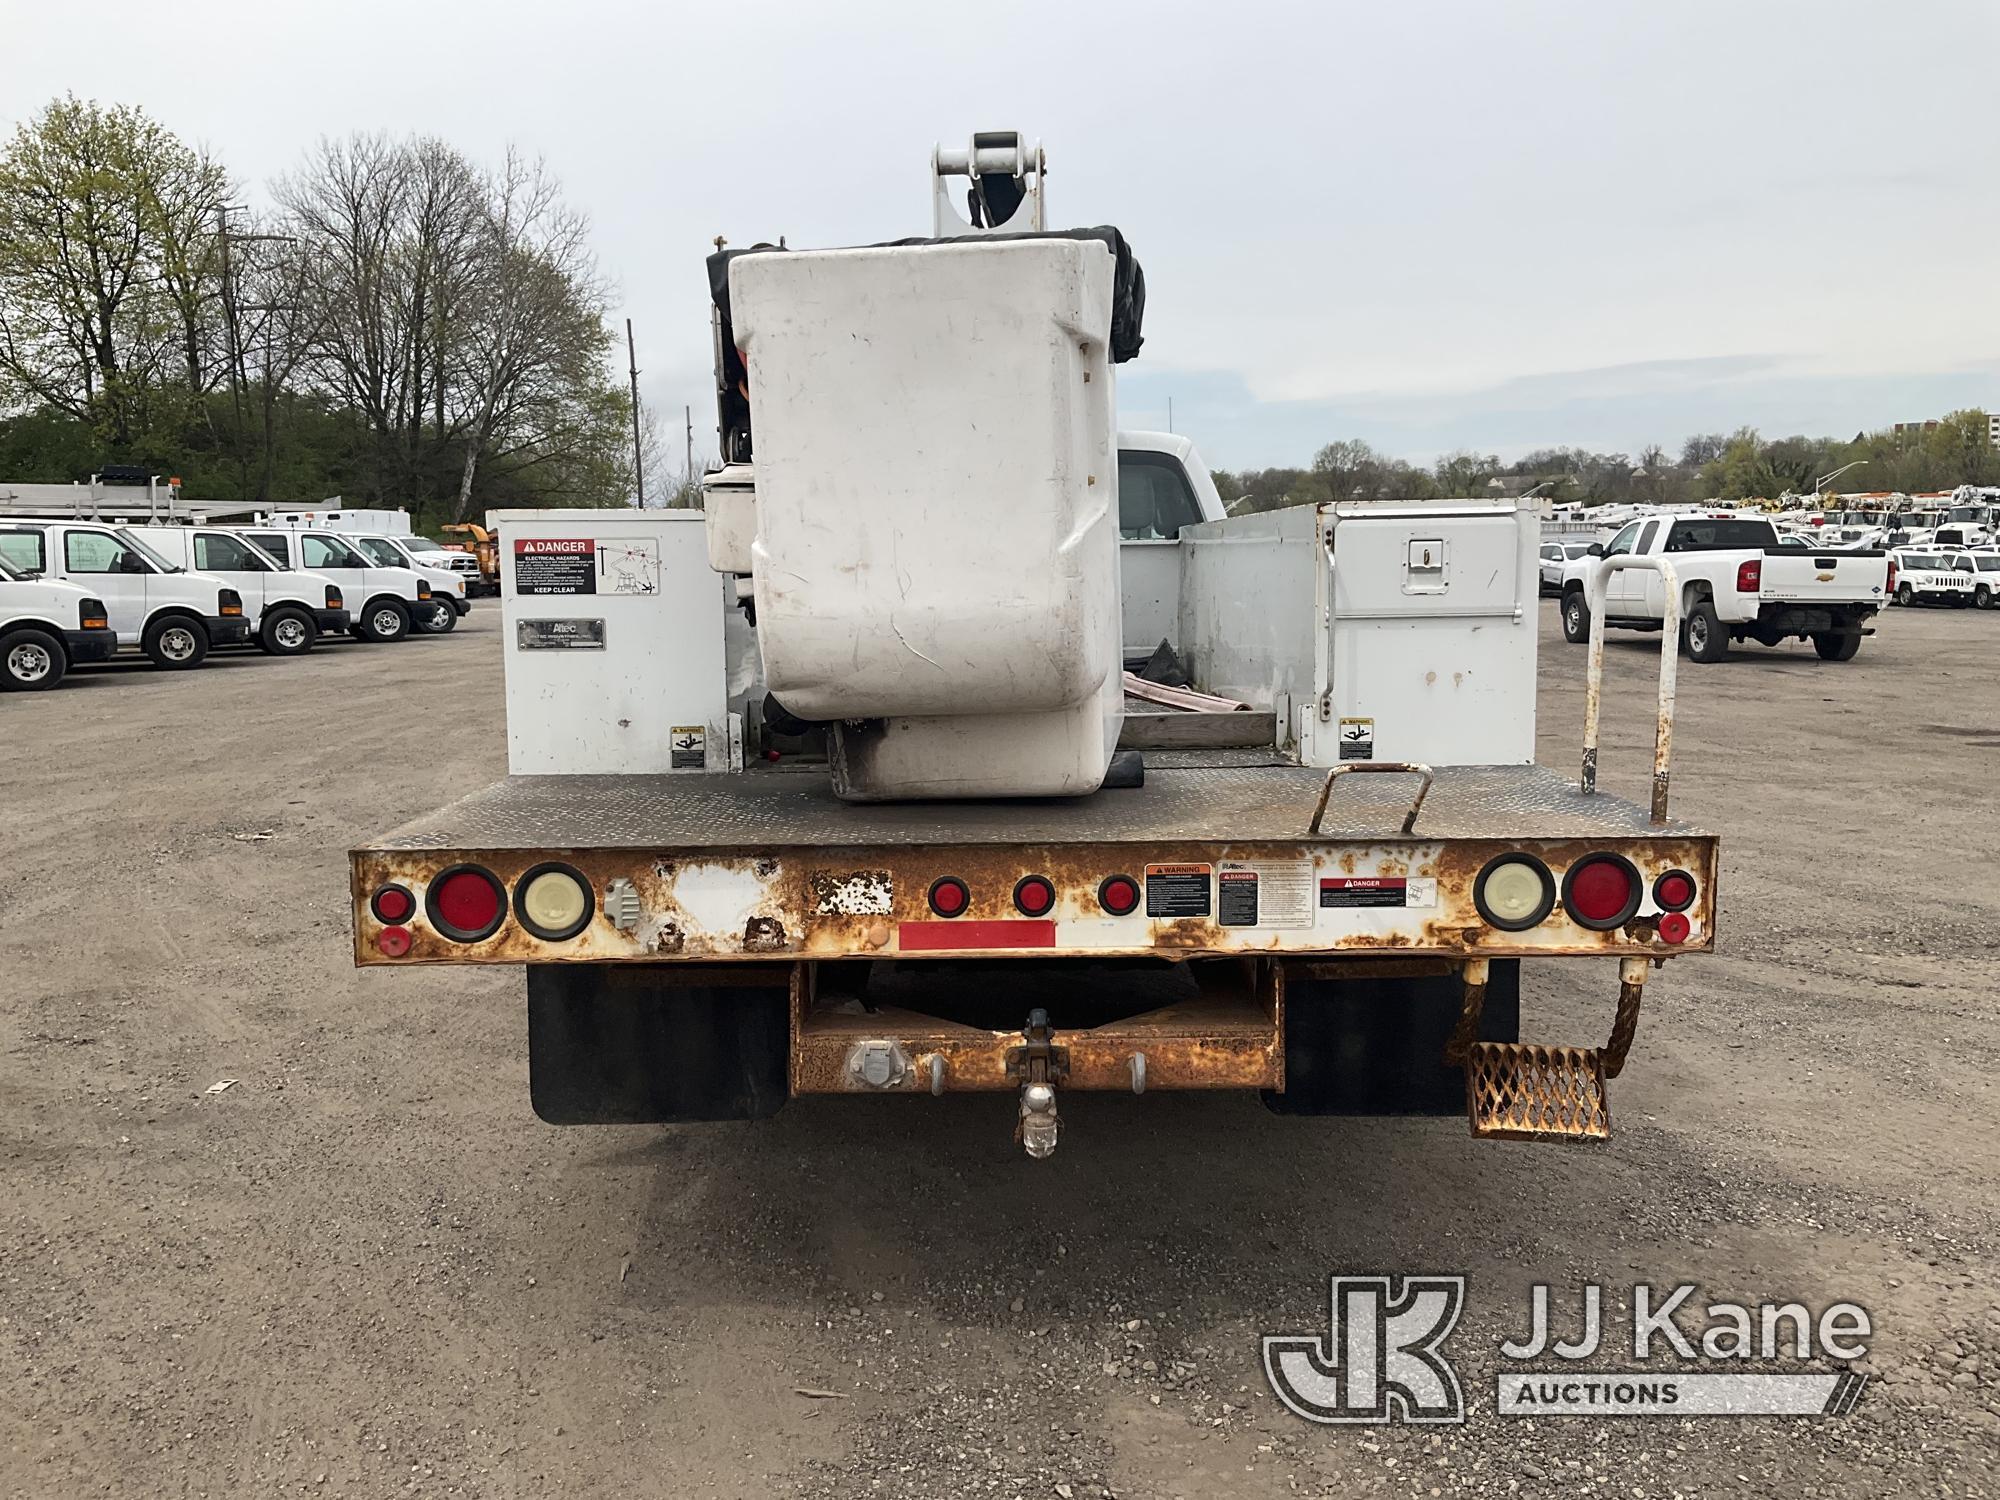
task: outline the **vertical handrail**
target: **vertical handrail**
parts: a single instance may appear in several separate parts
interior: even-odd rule
[[[1579,789],[1587,796],[1596,792],[1599,727],[1605,631],[1604,603],[1610,574],[1625,569],[1642,569],[1662,575],[1664,598],[1653,781],[1650,814],[1654,826],[1666,824],[1681,614],[1680,588],[1674,567],[1665,557],[1622,554],[1600,560],[1586,584],[1586,602],[1590,617],[1583,755]]]

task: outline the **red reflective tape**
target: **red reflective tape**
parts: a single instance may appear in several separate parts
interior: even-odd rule
[[[898,946],[904,952],[999,949],[1054,948],[1056,941],[1056,924],[1051,920],[959,920],[949,921],[920,921],[899,923]]]

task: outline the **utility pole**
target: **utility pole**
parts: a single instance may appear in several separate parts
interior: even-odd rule
[[[216,206],[218,220],[221,258],[223,300],[228,347],[227,354],[235,421],[237,443],[240,449],[243,431],[242,385],[240,364],[241,354],[237,311],[230,251],[229,204],[221,203]]]
[[[1168,429],[1170,434],[1174,433],[1173,403],[1172,396],[1169,396],[1167,405],[1168,421]]]
[[[632,321],[627,318],[628,349],[628,364],[630,372],[635,470],[635,480],[638,508],[645,508],[640,402]]]
[[[684,415],[686,439],[686,481],[690,486],[695,482],[692,467],[692,432],[691,405],[684,406]]]

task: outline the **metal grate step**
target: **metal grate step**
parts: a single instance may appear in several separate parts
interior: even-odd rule
[[[1472,1135],[1476,1137],[1529,1140],[1606,1140],[1611,1133],[1602,1051],[1594,1048],[1557,1047],[1498,1042],[1472,1043],[1466,1056],[1467,1103]]]

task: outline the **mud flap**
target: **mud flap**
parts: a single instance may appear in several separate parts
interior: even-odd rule
[[[530,1095],[535,1113],[549,1124],[663,1123],[768,1118],[787,1102],[788,992],[784,968],[775,969],[776,984],[675,984],[642,967],[618,965],[528,964]]]
[[[1463,989],[1457,974],[1355,979],[1318,979],[1287,975],[1285,1016],[1286,1087],[1283,1093],[1264,1091],[1262,1101],[1274,1113],[1296,1115],[1462,1115],[1466,1108],[1465,1070],[1441,1061],[1460,1014]],[[1519,1036],[1519,960],[1493,960],[1477,1037],[1484,1042],[1512,1042]]]

